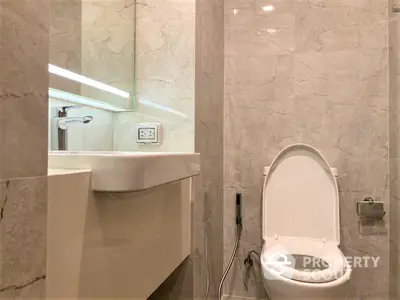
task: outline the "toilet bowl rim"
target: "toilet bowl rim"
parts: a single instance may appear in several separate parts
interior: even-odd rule
[[[264,266],[262,266],[264,280],[269,281],[274,281],[279,280],[279,281],[292,284],[301,287],[311,288],[318,289],[324,289],[334,287],[341,285],[350,280],[350,279],[352,271],[351,265],[347,264],[345,273],[343,275],[332,281],[326,282],[306,282],[288,278],[279,274],[273,272],[268,268]],[[277,278],[274,280],[272,280],[268,278],[265,278],[264,271],[269,272],[267,273],[272,274]]]
[[[311,284],[326,284],[330,282],[334,282],[339,279],[348,275],[350,270],[351,274],[351,267],[338,246],[333,243],[322,243],[321,241],[290,238],[277,241],[267,241],[270,243],[265,243],[261,255],[261,265],[263,269],[267,270],[271,273],[276,273],[276,276],[295,282]],[[330,263],[327,269],[320,271],[316,271],[311,274],[305,271],[301,271],[285,266],[280,266],[280,268],[274,268],[267,265],[266,261],[270,256],[266,256],[270,250],[276,247],[278,245],[287,248],[286,254],[299,254],[312,256]],[[305,278],[313,276],[315,281],[302,281],[301,278]],[[330,276],[334,276],[335,280],[326,281]],[[268,254],[272,255],[276,252],[273,251]],[[275,243],[271,244],[271,242],[277,242]]]
[[[323,270],[317,271],[311,273],[306,271],[301,271],[288,267],[284,267],[280,269],[276,268],[277,269],[264,265],[263,264],[263,268],[266,268],[271,273],[276,273],[277,276],[288,279],[293,281],[309,283],[316,283],[320,284],[332,282],[346,275],[347,272],[350,267],[347,262],[343,262],[340,266],[332,266],[332,265],[328,268]],[[333,280],[327,280],[327,278],[331,278]],[[310,280],[306,280],[307,277]],[[313,278],[313,280],[310,279]]]

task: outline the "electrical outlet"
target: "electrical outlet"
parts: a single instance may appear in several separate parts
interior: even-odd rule
[[[154,140],[155,138],[155,131],[157,131],[153,128],[139,128],[138,131],[139,136],[139,140]]]
[[[159,144],[159,138],[160,124],[150,123],[141,123],[137,125],[137,143],[146,144]]]

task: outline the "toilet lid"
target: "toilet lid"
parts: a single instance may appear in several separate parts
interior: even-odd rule
[[[302,144],[294,144],[283,149],[274,160],[264,181],[263,206],[263,235],[264,239],[284,237],[295,238],[319,239],[339,245],[340,241],[339,224],[339,198],[336,180],[331,168],[321,153],[310,145]]]

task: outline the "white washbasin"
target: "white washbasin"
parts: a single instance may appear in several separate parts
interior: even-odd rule
[[[198,153],[160,152],[118,152],[96,151],[49,151],[49,168],[54,169],[90,169],[92,172],[92,189],[96,191],[120,192],[137,191],[142,190],[198,175],[200,171],[200,156]]]

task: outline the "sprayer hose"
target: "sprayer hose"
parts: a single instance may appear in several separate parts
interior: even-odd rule
[[[218,300],[222,300],[222,293],[223,285],[227,275],[228,274],[233,263],[238,250],[238,247],[241,235],[242,227],[242,225],[241,224],[237,224],[237,229],[236,238],[233,250],[232,255],[226,268],[219,284],[218,291]]]

